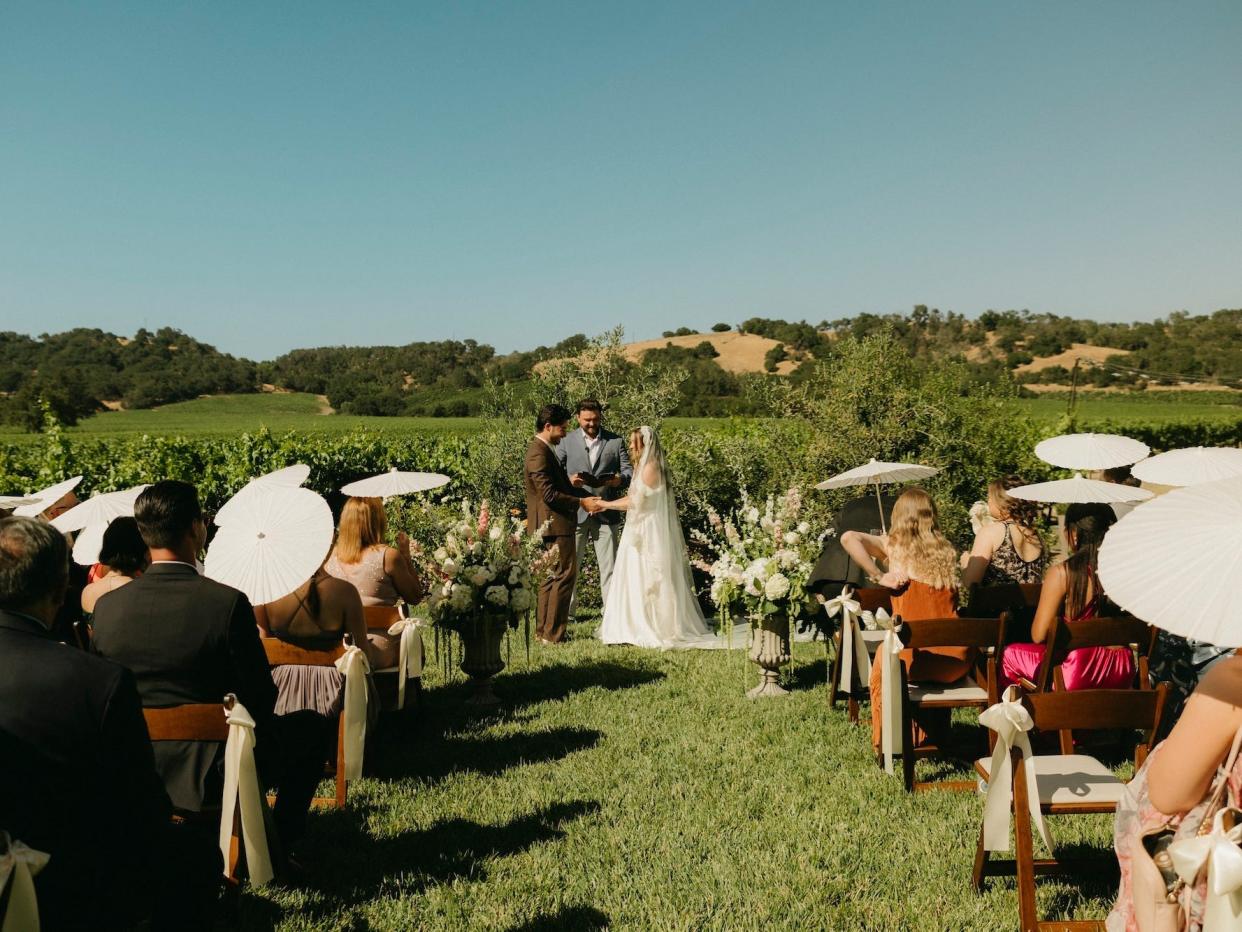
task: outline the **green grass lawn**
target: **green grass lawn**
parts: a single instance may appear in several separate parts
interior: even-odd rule
[[[971,893],[969,876],[982,803],[974,793],[933,792],[910,796],[874,765],[866,730],[827,708],[822,644],[798,644],[792,696],[756,702],[744,699],[742,652],[666,652],[602,646],[591,638],[594,624],[580,624],[568,646],[533,647],[529,666],[514,644],[513,664],[495,684],[506,701],[498,713],[479,716],[463,711],[464,685],[429,674],[424,707],[415,721],[382,723],[367,760],[372,775],[352,787],[347,812],[314,814],[303,856],[311,874],[302,885],[245,894],[242,905],[246,928],[407,930],[758,929],[997,929],[1017,926],[1017,904],[1011,881],[996,880],[982,897]],[[1112,901],[1115,870],[1073,881],[1040,880],[1039,899],[1046,916],[1103,917]],[[1111,816],[1049,820],[1057,845],[1096,847],[1109,856]],[[919,772],[926,777],[937,765],[926,761]]]
[[[1153,392],[1126,393],[1083,392],[1078,395],[1077,414],[1083,422],[1106,420],[1121,424],[1138,423],[1151,425],[1193,419],[1232,421],[1242,417],[1242,393],[1212,392]],[[1066,413],[1067,394],[1045,394],[1036,397],[1023,399],[1019,402],[1028,414],[1039,420],[1055,421]]]

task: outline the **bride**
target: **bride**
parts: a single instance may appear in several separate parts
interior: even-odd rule
[[[627,497],[603,503],[607,508],[629,512],[618,550],[599,637],[605,643],[667,648],[722,647],[724,643],[710,632],[695,595],[683,535],[669,481],[663,450],[653,429],[645,425],[630,432],[629,443],[631,462],[637,463]]]

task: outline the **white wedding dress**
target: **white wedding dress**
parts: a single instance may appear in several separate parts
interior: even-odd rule
[[[662,448],[652,428],[641,428],[644,445],[641,463],[635,468],[629,490],[629,509],[616,558],[599,637],[605,643],[664,648],[724,648],[727,643],[710,632],[695,595],[681,525],[668,483]],[[642,481],[649,463],[656,464],[659,479],[651,486]]]

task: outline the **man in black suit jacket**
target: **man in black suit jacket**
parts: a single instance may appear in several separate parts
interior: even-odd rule
[[[43,929],[121,929],[147,913],[171,808],[157,772],[133,676],[122,666],[56,642],[50,630],[64,596],[68,577],[68,547],[64,537],[49,525],[30,518],[0,519],[0,827],[32,848],[50,854],[50,861],[35,880]]]
[[[824,540],[822,550],[809,579],[809,588],[829,599],[838,596],[846,584],[858,588],[870,585],[864,571],[846,552],[840,543],[841,534],[850,530],[878,534],[882,528],[889,526],[895,497],[885,492],[878,502],[874,493],[868,493],[846,502],[835,515],[833,525],[835,533]]]
[[[305,829],[306,815],[323,767],[326,722],[312,711],[275,716],[276,690],[249,601],[242,592],[199,575],[194,561],[206,538],[206,525],[194,487],[184,482],[162,481],[147,488],[135,502],[135,518],[153,559],[149,568],[140,578],[101,597],[95,606],[93,647],[133,671],[145,707],[220,702],[226,693],[234,693],[256,721],[256,758],[262,781],[280,788],[275,808],[275,824],[286,851]],[[211,743],[161,742],[156,746],[156,763],[175,808],[193,811],[219,804],[222,791],[222,747]]]

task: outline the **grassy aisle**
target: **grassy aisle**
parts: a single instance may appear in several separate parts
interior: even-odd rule
[[[910,796],[874,766],[865,732],[825,706],[823,645],[798,645],[797,689],[790,698],[756,703],[743,699],[741,652],[668,652],[603,647],[589,637],[595,625],[578,625],[568,646],[534,648],[530,666],[518,657],[496,684],[508,701],[496,715],[475,717],[462,713],[463,685],[430,683],[421,721],[386,727],[373,752],[373,776],[352,788],[348,812],[315,815],[305,856],[312,872],[305,886],[246,896],[242,908],[249,928],[534,930],[539,929],[997,929],[1017,926],[1016,900],[1010,883],[996,882],[984,897],[973,896],[967,883],[982,804],[973,794],[940,792]],[[1111,901],[1114,878],[1101,876],[1083,887],[1040,882],[1040,904],[1047,913],[1102,917]],[[1052,821],[1057,845],[1110,844],[1111,817]]]

